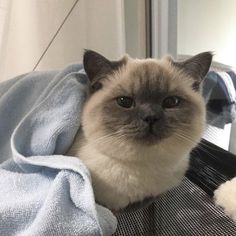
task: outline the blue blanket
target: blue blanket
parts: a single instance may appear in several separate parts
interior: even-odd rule
[[[95,203],[89,172],[80,160],[74,157],[64,156],[70,145],[80,125],[80,114],[88,92],[88,81],[85,75],[81,70],[81,65],[70,65],[62,71],[38,72],[33,72],[2,83],[0,85],[0,208],[0,235],[4,236],[17,235],[27,236],[42,235],[51,236],[76,235],[111,235],[115,230],[117,225],[116,218],[109,210]]]

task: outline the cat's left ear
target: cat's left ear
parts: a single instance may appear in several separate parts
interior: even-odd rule
[[[174,62],[174,65],[181,69],[193,78],[194,82],[193,87],[195,91],[199,90],[200,85],[203,80],[208,72],[211,65],[213,54],[210,52],[204,52],[194,56],[189,59],[182,62]]]
[[[85,71],[87,74],[92,86],[93,90],[94,91],[99,90],[102,86],[102,81],[107,78],[107,76],[111,74],[122,66],[127,63],[128,58],[129,57],[125,56],[120,60],[116,61],[111,61],[106,58],[100,54],[94,51],[90,50],[85,50],[84,56],[83,59],[83,63]]]

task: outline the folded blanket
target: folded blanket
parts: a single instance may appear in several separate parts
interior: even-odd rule
[[[62,235],[90,235],[110,235],[115,231],[117,223],[113,214],[107,209],[95,203],[89,172],[80,160],[74,157],[63,156],[71,144],[80,124],[80,115],[88,90],[88,80],[81,70],[81,65],[70,65],[62,71],[40,72],[33,72],[2,83],[0,85],[0,162],[3,162],[0,166],[0,235],[8,236],[13,235],[36,236],[45,235],[49,236]]]

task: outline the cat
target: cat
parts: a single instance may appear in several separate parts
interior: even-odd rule
[[[82,117],[82,126],[77,134],[68,154],[80,158],[90,171],[96,201],[114,211],[118,211],[125,208],[130,204],[141,201],[148,197],[155,197],[178,185],[181,181],[188,167],[190,151],[199,143],[204,130],[206,115],[204,100],[201,95],[201,84],[210,67],[213,55],[209,52],[201,53],[187,60],[180,62],[174,61],[169,55],[161,59],[134,59],[127,55],[116,61],[111,61],[94,51],[88,50],[84,54],[83,62],[85,71],[91,83],[91,93],[83,108]]]

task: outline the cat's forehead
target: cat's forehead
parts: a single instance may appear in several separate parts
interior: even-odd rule
[[[169,73],[166,71],[164,69],[160,64],[153,62],[142,62],[144,63],[139,63],[131,64],[130,67],[127,67],[127,71],[125,75],[125,78],[130,85],[134,84],[138,84],[141,86],[153,88],[156,87],[162,87],[168,83],[168,81],[167,80],[163,80],[164,77],[169,78]]]
[[[127,66],[121,74],[121,79],[118,84],[125,89],[128,90],[134,94],[138,94],[141,96],[144,94],[156,95],[157,94],[170,92],[175,90],[181,87],[182,83],[178,78],[180,77],[179,71],[172,66],[167,63],[168,62],[164,63],[160,61],[155,60],[145,61],[144,62],[140,61],[131,63]]]

